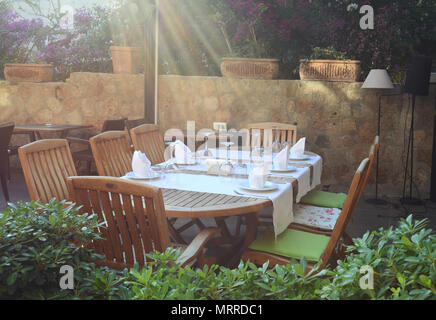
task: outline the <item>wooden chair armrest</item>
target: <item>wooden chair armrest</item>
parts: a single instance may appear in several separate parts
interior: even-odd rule
[[[189,245],[186,249],[176,261],[181,264],[182,268],[197,258],[202,254],[203,254],[203,250],[208,241],[213,237],[221,232],[220,228],[206,228],[199,233]]]
[[[72,137],[68,137],[66,138],[69,143],[78,143],[83,144],[90,145],[89,140],[81,139],[83,138]]]

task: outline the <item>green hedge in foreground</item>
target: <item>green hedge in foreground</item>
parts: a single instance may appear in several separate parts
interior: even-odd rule
[[[72,206],[64,209],[64,204],[53,201],[46,205],[35,202],[12,205],[0,215],[0,299],[131,299],[213,299],[217,300],[260,299],[436,299],[435,285],[436,281],[436,237],[432,231],[425,229],[426,221],[414,221],[411,216],[400,221],[396,227],[366,233],[362,238],[354,239],[354,245],[347,247],[348,255],[344,261],[338,261],[337,268],[304,274],[306,260],[286,266],[276,266],[269,270],[267,265],[258,267],[251,263],[241,263],[235,270],[215,265],[201,269],[182,268],[175,262],[180,251],[169,249],[163,253],[148,254],[149,263],[141,270],[134,268],[129,271],[117,272],[104,268],[96,268],[92,262],[99,257],[92,251],[83,247],[78,248],[71,243],[78,238],[84,245],[100,237],[93,231],[98,224],[95,215],[80,216]],[[74,290],[60,290],[59,280],[63,276],[58,272],[63,265],[74,266]],[[360,286],[362,276],[361,267],[369,265],[374,269],[374,289],[363,290]]]

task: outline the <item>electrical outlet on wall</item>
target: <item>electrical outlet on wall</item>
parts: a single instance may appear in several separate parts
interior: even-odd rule
[[[227,123],[219,122],[214,122],[213,125],[213,129],[216,131],[227,131]]]

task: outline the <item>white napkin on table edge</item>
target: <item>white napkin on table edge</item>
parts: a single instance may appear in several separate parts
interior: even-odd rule
[[[248,175],[249,185],[252,188],[262,188],[264,187],[269,173],[269,169],[267,165],[263,165],[265,166],[260,166],[253,169]]]
[[[136,177],[141,178],[151,178],[154,176],[154,172],[151,168],[151,163],[150,161],[145,154],[140,151],[135,151],[132,158],[132,170]]]
[[[192,152],[184,143],[179,140],[178,139],[175,143],[175,156],[176,164],[188,164],[192,163],[195,156]]]
[[[306,138],[304,137],[305,138],[301,138],[295,145],[291,147],[290,152],[290,157],[293,158],[297,158],[302,156],[303,155],[304,155],[305,150],[305,146]]]
[[[290,149],[289,146],[286,146],[283,150],[278,153],[273,160],[274,168],[277,169],[282,170],[286,170],[288,167],[288,162]]]

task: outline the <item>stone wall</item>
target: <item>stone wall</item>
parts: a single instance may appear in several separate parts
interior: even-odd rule
[[[92,125],[92,129],[79,132],[72,131],[70,135],[84,137],[88,137],[100,132],[104,119],[137,118],[143,118],[144,112],[144,77],[140,75],[122,75],[87,73],[73,73],[66,82],[41,83],[12,83],[5,81],[0,81],[0,123],[13,122],[17,124],[29,124],[42,123],[65,124]],[[30,139],[25,135],[13,135],[12,144],[21,145],[28,143]],[[73,151],[80,149],[79,145],[72,145]],[[12,158],[12,165],[17,165],[17,159]]]
[[[185,128],[187,120],[196,120],[196,129],[210,128],[215,121],[228,123],[229,128],[240,129],[253,122],[273,121],[298,124],[298,137],[307,137],[308,149],[321,155],[325,162],[322,180],[325,189],[336,191],[347,191],[353,175],[361,160],[368,155],[369,147],[377,133],[378,95],[379,91],[361,89],[362,83],[285,80],[242,80],[214,77],[195,77],[161,76],[159,84],[159,124],[165,128]],[[406,116],[410,120],[409,95],[399,95],[382,98],[382,126],[379,182],[381,195],[401,196],[405,157],[405,137],[404,133]],[[427,198],[429,193],[433,136],[433,118],[436,88],[432,85],[430,97],[417,97],[415,128],[415,181],[421,197]],[[365,192],[374,192],[374,171]],[[392,93],[400,93],[399,87]]]
[[[227,122],[229,128],[242,129],[250,122],[273,121],[298,124],[298,136],[307,136],[308,148],[324,157],[323,183],[325,188],[333,191],[346,191],[359,162],[366,156],[377,129],[378,92],[360,89],[361,83],[280,80],[242,80],[214,77],[161,76],[159,82],[159,103],[158,122],[164,129],[175,128],[186,129],[186,120],[195,120],[197,130],[212,127],[212,122]],[[75,73],[64,83],[49,83],[41,84],[0,82],[0,123],[12,121],[17,124],[36,123],[75,124],[90,124],[96,127],[90,132],[73,134],[83,136],[99,131],[104,120],[125,117],[132,119],[144,117],[144,78],[140,75],[124,75],[81,73]],[[405,138],[404,134],[406,115],[410,118],[408,94],[382,98],[382,129],[381,144],[380,193],[399,197],[402,189]],[[432,85],[430,97],[417,97],[415,141],[415,181],[422,198],[428,197],[431,164],[434,102],[436,87]],[[374,190],[374,172],[366,191],[370,193]],[[14,136],[14,143],[27,143],[23,137]]]

